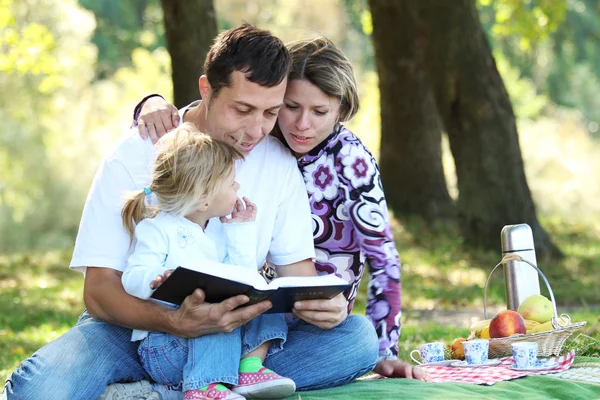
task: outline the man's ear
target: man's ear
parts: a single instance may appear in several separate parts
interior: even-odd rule
[[[207,102],[210,101],[210,97],[212,90],[210,84],[206,75],[202,75],[199,79],[198,83],[199,87],[199,90],[202,100]]]

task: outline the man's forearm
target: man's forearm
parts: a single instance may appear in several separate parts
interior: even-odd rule
[[[84,299],[87,310],[93,317],[121,326],[134,329],[159,331],[176,334],[171,319],[174,310],[155,302],[142,300],[127,294],[123,288],[121,282],[120,272],[108,268],[88,267],[86,274],[84,290]]]

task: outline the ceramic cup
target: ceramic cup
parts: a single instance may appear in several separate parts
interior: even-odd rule
[[[413,350],[410,354],[411,359],[418,364],[426,364],[428,363],[444,361],[444,349],[445,347],[444,342],[433,342],[421,345],[417,351],[417,349]],[[419,353],[420,357],[420,361],[416,359],[413,355],[413,353]]]
[[[535,366],[537,361],[538,348],[538,344],[534,342],[518,342],[512,344],[512,351],[514,363],[514,366],[518,368],[530,368]]]
[[[471,340],[462,342],[462,343],[464,349],[465,359],[468,365],[480,365],[486,363],[488,359],[489,345],[489,341],[484,339],[478,340]]]

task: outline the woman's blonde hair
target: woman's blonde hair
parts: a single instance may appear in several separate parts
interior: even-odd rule
[[[340,99],[340,111],[339,122],[349,121],[359,110],[359,99],[358,92],[351,63],[339,49],[328,39],[322,36],[292,42],[286,45],[293,60],[287,82],[298,79],[305,79],[312,83],[329,96]]]
[[[209,197],[213,195],[222,181],[231,173],[235,166],[235,161],[244,158],[242,154],[230,145],[220,141],[214,140],[202,133],[192,123],[184,123],[179,128],[163,137],[158,144],[157,155],[152,172],[150,185],[147,189],[156,195],[158,202],[157,207],[146,207],[144,198],[147,194],[145,190],[134,192],[126,202],[121,213],[123,225],[133,241],[135,225],[145,218],[155,215],[159,210],[182,216],[186,215],[198,207],[202,196]]]

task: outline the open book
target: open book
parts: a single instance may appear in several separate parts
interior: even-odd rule
[[[311,299],[330,299],[351,286],[348,282],[334,275],[286,277],[279,277],[269,283],[255,270],[234,265],[229,265],[203,261],[202,265],[184,266],[178,267],[153,294],[151,298],[179,305],[197,288],[204,290],[207,302],[217,303],[234,296],[242,294],[247,295],[251,300],[244,305],[251,305],[269,298],[274,306],[266,313],[280,313],[291,312],[295,301]]]

